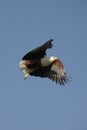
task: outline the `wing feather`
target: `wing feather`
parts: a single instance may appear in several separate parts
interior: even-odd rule
[[[41,58],[45,56],[43,55],[46,55],[46,50],[50,48],[52,48],[53,45],[52,44],[53,39],[48,40],[47,42],[33,50],[26,54],[22,59],[25,60],[32,60],[37,58]]]
[[[55,60],[57,61],[53,63],[48,74],[48,76],[49,78],[57,83],[59,83],[61,85],[65,85],[63,84],[67,83],[68,79],[67,74],[63,66],[63,65],[59,59],[57,60]]]
[[[46,77],[57,83],[59,83],[61,85],[65,85],[66,82],[67,84],[68,78],[67,74],[60,60],[58,60],[56,61],[52,64],[46,67],[41,67],[36,70],[33,71],[30,75],[34,76],[38,76],[42,78],[46,78]]]

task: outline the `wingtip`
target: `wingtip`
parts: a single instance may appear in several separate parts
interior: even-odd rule
[[[50,39],[50,41],[55,41],[52,39]]]
[[[52,39],[50,39],[45,43],[55,41]]]

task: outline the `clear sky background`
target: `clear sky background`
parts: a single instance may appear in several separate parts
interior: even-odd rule
[[[85,0],[24,0],[0,0],[0,130],[87,130],[87,1]],[[62,87],[48,79],[43,79],[29,76],[27,80],[23,80],[23,73],[19,69],[18,64],[22,57],[29,51],[49,40],[50,38],[54,39],[53,44],[53,48],[47,51],[47,55],[55,55],[61,59],[70,77],[73,77],[71,82]]]

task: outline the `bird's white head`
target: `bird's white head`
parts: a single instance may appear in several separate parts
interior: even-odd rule
[[[58,59],[57,57],[53,56],[52,55],[49,59],[50,62],[52,62]]]
[[[51,64],[56,60],[57,60],[57,57],[53,56],[50,57],[46,56],[45,57],[41,59],[41,65],[43,66],[47,66]]]

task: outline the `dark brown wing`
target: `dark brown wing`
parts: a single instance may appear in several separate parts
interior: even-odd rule
[[[46,51],[48,48],[52,48],[53,45],[52,44],[53,39],[51,39],[45,43],[41,46],[40,46],[26,54],[22,59],[25,60],[31,60],[44,57],[45,54],[46,56]]]
[[[32,76],[37,76],[42,78],[47,77],[48,77],[48,74],[50,70],[51,66],[52,65],[45,67],[41,67],[33,71],[31,71],[33,72],[29,74]]]
[[[47,77],[53,81],[60,84],[61,85],[65,85],[63,84],[67,83],[68,79],[66,72],[61,62],[59,61],[61,60],[58,60],[56,61],[52,64],[51,65],[46,67],[42,67],[38,69],[33,71],[30,75],[34,76],[38,76],[42,78],[46,78]]]

